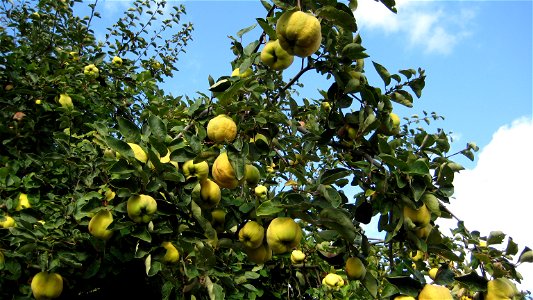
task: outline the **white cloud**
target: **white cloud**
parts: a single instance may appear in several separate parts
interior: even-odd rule
[[[419,1],[397,0],[396,5],[399,14],[394,14],[387,9],[384,5],[379,2],[373,1],[359,1],[359,6],[354,14],[360,28],[365,28],[381,30],[388,34],[404,34],[409,42],[407,46],[411,48],[415,48],[422,47],[425,53],[449,54],[460,41],[470,35],[469,27],[476,15],[475,11],[471,8],[461,8],[460,11],[448,11],[435,1]]]
[[[455,199],[451,199],[450,209],[459,219],[464,220],[466,227],[470,230],[479,230],[482,236],[487,236],[491,231],[500,230],[512,237],[519,246],[519,254],[525,246],[533,248],[533,238],[531,222],[533,215],[533,198],[531,188],[533,181],[532,171],[533,167],[533,119],[521,118],[508,125],[500,127],[494,134],[489,144],[483,148],[479,155],[476,167],[462,171],[454,179],[455,193]],[[523,275],[524,279],[521,285],[522,289],[533,288],[533,264],[527,263],[518,267],[518,271]],[[439,221],[438,223],[443,227],[455,226],[455,222]],[[447,232],[443,228],[442,232]]]

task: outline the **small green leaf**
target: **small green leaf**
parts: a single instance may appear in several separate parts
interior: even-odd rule
[[[256,20],[265,33],[268,35],[270,41],[271,40],[275,40],[277,39],[277,35],[276,32],[272,26],[265,20],[261,18],[257,18]]]
[[[282,205],[280,203],[271,201],[271,199],[260,204],[256,211],[256,215],[259,216],[263,216],[274,215],[280,212],[284,209]]]
[[[242,29],[237,32],[237,36],[240,38],[245,34],[248,32],[249,32],[254,29],[257,25],[258,24],[254,24],[250,26]]]
[[[151,133],[155,136],[162,139],[165,137],[167,132],[166,127],[162,119],[155,115],[150,115],[148,121],[150,128]]]
[[[344,178],[351,175],[351,171],[348,170],[343,168],[337,168],[333,169],[325,170],[319,178],[318,183],[325,185],[328,185],[333,184],[338,180],[342,178]]]
[[[494,244],[501,244],[503,241],[506,235],[501,231],[491,231],[487,240],[487,244],[489,245]]]
[[[374,66],[380,77],[381,77],[387,87],[390,84],[391,80],[391,76],[387,69],[383,66],[376,62],[372,61]]]
[[[533,263],[533,249],[532,251],[529,247],[525,247],[521,254],[520,255],[518,261],[520,263],[528,262],[529,263]]]
[[[328,20],[334,24],[352,32],[356,32],[357,28],[356,21],[353,15],[332,6],[324,6],[316,11],[316,14],[320,17]]]
[[[345,213],[344,210],[330,207],[331,208],[326,208],[321,211],[319,217],[320,222],[328,228],[335,230],[341,234],[345,239],[351,243],[355,240],[356,235],[356,231],[355,227],[352,222]]]
[[[129,120],[120,117],[117,119],[118,123],[118,128],[120,132],[124,137],[125,140],[130,142],[137,143],[140,141],[140,137],[141,137],[139,129],[134,123]]]

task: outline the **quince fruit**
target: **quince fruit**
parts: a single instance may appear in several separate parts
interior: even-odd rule
[[[276,23],[276,31],[280,46],[291,55],[295,55],[303,58],[311,55],[319,49],[322,39],[320,23],[316,17],[310,14],[300,11],[292,11],[283,13]]]
[[[15,227],[15,221],[12,217],[8,215],[4,215],[5,220],[3,221],[1,220],[2,218],[0,215],[0,227],[5,228]]]
[[[260,56],[262,62],[269,67],[274,70],[280,71],[285,69],[289,67],[293,62],[294,56],[290,54],[279,45],[279,40],[274,40],[268,42],[263,49]]]
[[[264,234],[264,228],[258,223],[254,221],[248,221],[241,229],[238,234],[240,243],[243,243],[246,248],[255,249],[259,247],[263,244]]]
[[[223,152],[216,158],[213,164],[212,171],[212,176],[214,180],[220,187],[232,189],[236,188],[239,184],[239,181],[236,179],[234,170],[229,160],[227,153]]]
[[[428,273],[429,277],[433,280],[435,280],[436,277],[439,269],[437,268],[431,268]]]
[[[162,259],[163,262],[168,263],[175,263],[179,261],[179,252],[176,248],[171,242],[166,241],[162,243],[162,247],[166,249],[166,253]]]
[[[99,239],[105,240],[109,240],[113,235],[113,231],[107,229],[109,225],[113,222],[113,217],[110,211],[103,209],[91,218],[88,227],[90,234]]]
[[[417,300],[414,297],[410,296],[402,295],[398,295],[400,296],[397,296],[393,299],[396,300]]]
[[[414,232],[417,237],[421,239],[427,239],[433,228],[434,227],[430,224],[427,224],[427,225],[421,228],[416,228]]]
[[[294,264],[299,264],[303,262],[305,260],[306,256],[301,250],[293,250],[291,253],[291,262]]]
[[[426,284],[420,293],[418,297],[418,300],[453,300],[450,290],[443,286],[434,285],[430,284]]]
[[[209,166],[207,162],[203,161],[195,164],[193,160],[189,160],[184,163],[182,167],[184,175],[188,179],[195,176],[201,181],[207,178],[207,177],[209,173]]]
[[[60,274],[55,273],[43,272],[38,272],[33,278],[31,282],[31,289],[34,297],[38,300],[47,300],[57,298],[60,296],[63,290],[63,279]]]
[[[254,190],[255,195],[262,200],[266,199],[268,194],[268,189],[267,187],[262,185],[258,185]]]
[[[302,238],[302,231],[300,227],[292,218],[288,217],[277,217],[271,221],[267,229],[267,241],[268,245],[272,248],[273,253],[277,254],[281,254],[286,253],[299,245]]]
[[[487,293],[484,300],[511,300],[515,295],[519,294],[515,284],[506,278],[499,278],[491,280],[487,283]]]
[[[220,202],[221,198],[221,192],[220,188],[217,183],[211,180],[206,178],[199,183],[200,187],[200,197],[201,201],[200,206],[204,208],[212,208],[216,206]]]
[[[99,73],[99,69],[93,64],[90,64],[84,67],[84,74],[88,76],[94,77],[98,77]]]
[[[225,221],[226,213],[223,209],[217,208],[218,209],[214,209],[211,213],[211,223],[213,227],[219,233],[224,231],[224,225]]]
[[[156,200],[152,197],[147,195],[144,195],[135,195],[130,197],[127,202],[127,211],[128,215],[134,222],[139,223],[146,223],[150,222],[153,216],[157,210],[157,204]]]
[[[414,251],[414,256],[412,251],[410,254],[410,258],[414,261],[418,261],[424,258],[424,253],[422,251],[418,250],[415,253]]]
[[[379,132],[386,135],[398,135],[400,131],[400,119],[398,115],[394,113],[390,112],[388,122],[382,124],[379,128]]]
[[[403,211],[404,218],[408,218],[418,227],[424,227],[429,224],[429,223],[431,219],[431,213],[428,209],[424,203],[422,206],[417,209],[414,209],[406,205],[404,206]]]
[[[134,157],[139,161],[145,163],[148,161],[148,156],[144,150],[137,144],[133,143],[128,143],[128,144],[134,153]]]
[[[120,66],[124,63],[123,62],[122,58],[121,58],[117,56],[115,56],[112,60],[112,64],[116,66]]]
[[[272,251],[270,247],[266,244],[262,243],[264,244],[261,245],[257,248],[253,249],[245,247],[245,253],[246,253],[249,260],[257,264],[264,264],[264,263],[272,258]]]
[[[253,165],[249,164],[248,163],[245,167],[245,177],[244,177],[248,185],[252,186],[256,186],[258,183],[260,179],[260,173],[258,169],[258,168]]]
[[[14,209],[17,211],[19,211],[26,208],[30,208],[31,206],[29,202],[27,194],[23,193],[22,192],[19,196],[19,199],[17,207]]]
[[[354,280],[361,280],[365,277],[366,273],[366,268],[361,260],[357,257],[351,257],[347,259],[345,267],[346,274],[349,279]]]
[[[221,114],[212,119],[208,122],[207,129],[208,138],[217,143],[231,143],[235,138],[237,134],[237,127],[235,122],[227,115]]]
[[[58,101],[60,105],[64,108],[69,109],[73,108],[73,103],[71,97],[67,94],[60,94]]]
[[[330,273],[322,280],[322,284],[326,285],[329,288],[338,289],[343,286],[344,286],[344,279],[340,276],[336,274],[332,273]]]

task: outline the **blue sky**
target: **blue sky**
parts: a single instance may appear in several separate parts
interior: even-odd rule
[[[392,74],[400,69],[421,67],[426,70],[427,78],[422,98],[416,101],[412,110],[397,105],[394,110],[402,116],[435,111],[447,119],[434,125],[454,133],[455,141],[451,149],[460,150],[467,142],[475,141],[481,149],[474,163],[458,156],[458,161],[468,168],[456,177],[456,198],[452,202],[451,209],[461,218],[465,218],[467,227],[476,228],[485,236],[492,230],[502,230],[512,236],[521,246],[533,247],[530,229],[520,223],[531,217],[533,198],[531,191],[533,162],[532,81],[533,66],[532,57],[532,1],[415,1],[397,0],[398,14],[394,15],[374,0],[360,0],[356,16],[363,40],[363,45],[371,56],[366,62],[366,74],[373,85],[381,86],[381,81],[372,67],[371,59],[384,65]],[[232,73],[230,62],[233,58],[228,35],[235,35],[238,30],[255,23],[255,18],[265,16],[265,11],[258,0],[237,1],[169,1],[169,5],[184,4],[188,13],[184,19],[194,23],[193,40],[180,58],[178,65],[180,72],[166,82],[165,89],[174,95],[194,95],[196,91],[206,92],[208,74],[215,78]],[[103,18],[96,30],[98,36],[109,21],[116,20],[129,5],[128,1],[104,1],[99,4]],[[317,88],[326,88],[330,85],[316,74],[307,74],[300,79],[306,86],[301,92],[302,97],[318,98]],[[521,287],[533,289],[533,267],[529,264],[518,268],[528,280]],[[283,73],[288,80],[296,73],[299,62],[295,61],[292,67]],[[259,37],[260,31],[257,29],[243,38],[245,44]]]

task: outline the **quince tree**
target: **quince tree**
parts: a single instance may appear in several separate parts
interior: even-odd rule
[[[453,197],[455,174],[463,169],[453,158],[458,154],[473,159],[477,146],[471,142],[459,153],[450,153],[450,137],[442,128],[431,132],[422,125],[443,119],[435,113],[406,117],[392,111],[399,106],[414,107],[425,86],[426,71],[409,67],[393,72],[368,57],[353,11],[357,9],[357,0],[263,0],[265,13],[230,39],[234,56],[226,76],[207,79],[204,90],[194,97],[170,95],[161,85],[178,71],[177,64],[193,33],[193,25],[182,21],[185,6],[168,9],[166,1],[136,0],[104,34],[95,34],[94,25],[100,17],[101,4],[77,1],[10,1],[0,4],[0,118],[0,299],[46,298],[79,299],[117,298],[126,299],[406,299],[443,297],[461,299],[505,297],[519,299],[528,293],[515,289],[522,276],[516,270],[517,263],[530,263],[533,251],[526,247],[518,256],[519,246],[499,230],[484,236],[465,227],[461,219],[450,236],[434,222],[439,218],[456,218],[446,207]],[[306,72],[322,74],[329,87],[320,91],[319,99],[307,99],[298,93]],[[381,237],[370,236],[362,227],[376,217]],[[376,71],[383,82],[371,82],[365,74]],[[75,8],[86,4],[88,16],[79,17]],[[394,0],[380,1],[396,13]],[[292,67],[297,72],[290,78],[281,76]],[[252,37],[250,43],[242,44],[244,34]]]

